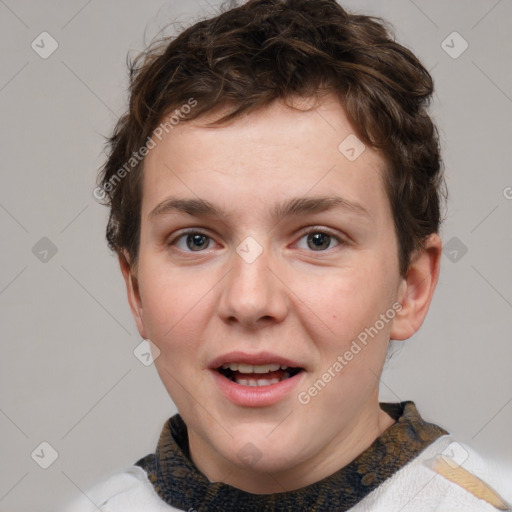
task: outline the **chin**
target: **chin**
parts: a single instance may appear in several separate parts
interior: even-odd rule
[[[234,432],[234,438],[230,444],[221,448],[221,453],[227,449],[223,454],[231,463],[246,470],[252,470],[264,473],[271,473],[284,471],[296,465],[301,457],[297,451],[297,448],[301,443],[297,440],[289,436],[276,436],[270,439],[266,434],[269,430],[267,429],[255,431],[250,430],[245,430],[244,434],[236,435]]]

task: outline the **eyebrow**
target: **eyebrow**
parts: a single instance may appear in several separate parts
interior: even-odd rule
[[[271,209],[271,218],[276,221],[292,216],[303,215],[309,213],[319,213],[335,209],[342,209],[356,214],[371,219],[371,215],[362,205],[339,196],[317,196],[315,197],[302,197],[292,198],[281,203],[275,206]],[[227,218],[231,216],[223,209],[214,205],[208,201],[203,199],[183,199],[174,197],[170,197],[158,204],[148,215],[149,219],[172,213],[184,213],[193,216],[211,216]]]

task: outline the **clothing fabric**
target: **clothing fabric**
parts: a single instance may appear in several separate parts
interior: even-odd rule
[[[457,510],[487,512],[511,509],[506,500],[512,501],[512,472],[482,460],[471,448],[462,443],[458,443],[444,429],[421,419],[414,402],[409,401],[394,404],[380,403],[381,408],[397,421],[349,464],[322,480],[297,490],[267,495],[259,495],[246,492],[221,482],[210,482],[194,465],[189,455],[187,427],[179,414],[169,419],[164,426],[155,453],[142,458],[133,466],[97,486],[78,499],[66,512],[83,512],[98,510],[105,512],[166,512],[181,510],[191,512],[228,511],[263,512],[306,511],[366,512],[375,511],[445,512]]]

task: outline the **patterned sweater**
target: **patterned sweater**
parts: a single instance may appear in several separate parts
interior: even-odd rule
[[[382,402],[379,406],[397,421],[386,430],[364,451],[350,463],[324,479],[297,490],[272,494],[251,494],[221,482],[211,482],[194,465],[189,454],[187,428],[179,413],[169,419],[164,426],[155,453],[148,455],[126,470],[115,475],[78,498],[65,512],[169,512],[178,510],[192,512],[251,512],[320,511],[353,512],[388,511],[415,512],[430,511],[443,512],[466,511],[491,512],[499,510],[512,510],[507,500],[512,501],[512,470],[484,461],[469,447],[462,443],[458,443],[443,429],[422,419],[412,401],[392,404]]]

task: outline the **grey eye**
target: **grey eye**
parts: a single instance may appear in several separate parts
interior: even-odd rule
[[[300,240],[306,239],[306,247],[302,246],[301,248],[305,248],[318,252],[331,248],[339,244],[339,242],[336,237],[327,233],[320,231],[311,231],[303,236]],[[334,245],[331,244],[335,241]],[[300,242],[299,245],[300,248]]]
[[[198,252],[207,248],[210,246],[211,238],[201,233],[185,233],[176,239],[176,246],[183,251],[188,252],[186,251]],[[185,248],[183,245],[183,241],[185,241]]]

